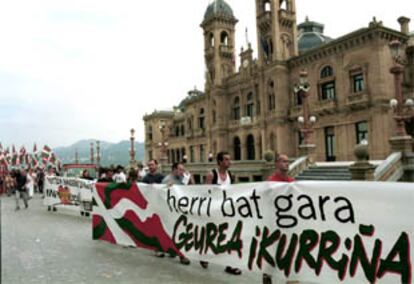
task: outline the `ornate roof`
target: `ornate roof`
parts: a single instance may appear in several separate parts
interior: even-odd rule
[[[298,46],[301,53],[319,46],[332,40],[332,39],[328,37],[323,34],[324,25],[313,21],[309,21],[307,17],[305,22],[299,25],[298,26],[299,33],[298,40]]]
[[[214,0],[207,8],[205,13],[203,22],[207,22],[215,17],[219,16],[232,19],[235,19],[232,8],[223,0]]]

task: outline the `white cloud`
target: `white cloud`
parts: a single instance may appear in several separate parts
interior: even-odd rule
[[[0,37],[2,41],[0,48],[0,128],[2,143],[47,143],[53,146],[70,144],[81,138],[95,138],[103,140],[116,141],[128,138],[130,128],[136,128],[138,141],[144,139],[142,116],[156,109],[168,109],[179,103],[194,86],[203,89],[204,80],[203,35],[200,24],[209,1],[182,0],[178,1],[88,0],[9,0],[0,2]],[[395,0],[391,9],[390,3],[374,1],[311,1],[297,0],[298,22],[302,22],[307,14],[311,19],[325,24],[327,35],[336,37],[367,25],[374,15],[386,25],[398,30],[396,18],[401,15],[414,15],[414,8],[405,1]],[[256,51],[255,1],[227,0],[239,21],[237,25],[237,54],[245,43],[245,28],[248,27],[249,40]]]

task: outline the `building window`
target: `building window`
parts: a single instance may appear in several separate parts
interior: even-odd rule
[[[323,100],[331,100],[335,99],[335,83],[333,80],[332,82],[328,82],[321,85],[321,93],[322,91],[321,98]]]
[[[212,113],[212,124],[215,125],[216,123],[216,113],[214,110]]]
[[[233,108],[233,119],[235,120],[239,120],[240,118],[240,99],[241,98],[237,97],[234,99]]]
[[[253,135],[249,135],[248,134],[246,143],[247,147],[247,160],[255,160],[255,143]]]
[[[335,161],[336,159],[335,152],[336,154],[336,149],[335,136],[334,127],[326,127],[325,130],[325,145],[326,157],[326,161]]]
[[[176,126],[175,129],[175,136],[178,137],[180,136],[180,130],[179,126]]]
[[[200,145],[200,162],[204,162],[205,160],[205,152],[204,145]]]
[[[194,154],[194,146],[190,146],[190,162],[193,163],[194,163],[195,159]]]
[[[304,136],[303,132],[299,131],[298,132],[298,144],[299,146],[304,144]]]
[[[334,100],[336,96],[335,91],[335,80],[333,68],[330,66],[326,66],[321,70],[320,74],[320,78],[318,83],[320,92],[320,97],[319,95],[320,100]]]
[[[153,130],[152,126],[149,126],[148,129],[148,134],[147,132],[148,137],[148,140],[152,141],[153,139]]]
[[[363,73],[359,73],[352,75],[353,88],[353,92],[355,93],[362,92],[364,89],[365,88],[364,79]]]
[[[247,97],[246,114],[246,116],[253,118],[254,111],[254,107],[253,94],[251,93],[249,93]]]
[[[185,136],[185,129],[184,125],[181,125],[181,135],[184,136]]]
[[[220,36],[220,43],[225,46],[228,46],[228,40],[229,36],[228,36],[227,32],[223,31]]]
[[[364,140],[368,140],[368,123],[365,121],[360,122],[356,123],[356,143],[359,144]]]
[[[332,77],[334,75],[333,68],[330,66],[326,66],[321,70],[320,77],[321,79],[328,78],[328,77]]]
[[[200,129],[204,129],[205,127],[205,119],[204,108],[202,108],[200,109],[199,118],[199,127]]]
[[[239,137],[235,137],[233,142],[234,154],[234,160],[241,160],[241,143]]]
[[[268,84],[268,110],[271,111],[275,109],[275,100],[274,87],[274,83],[273,81],[269,81]]]

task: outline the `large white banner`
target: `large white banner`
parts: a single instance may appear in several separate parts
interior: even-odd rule
[[[192,186],[176,186],[133,184],[96,184],[94,191],[93,238],[129,246],[135,246],[177,254],[195,260],[202,260],[237,267],[244,270],[272,274],[276,281],[294,281],[321,283],[412,283],[412,265],[414,258],[414,184],[403,183],[349,182],[310,182],[278,183],[262,182],[221,187],[212,185]]]
[[[55,206],[74,208],[77,210],[86,211],[92,211],[92,191],[94,182],[87,180],[76,178],[54,177],[47,176],[45,178],[44,193],[45,191],[44,205],[51,207],[57,207]]]

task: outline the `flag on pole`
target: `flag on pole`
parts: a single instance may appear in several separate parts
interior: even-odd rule
[[[51,148],[46,145],[45,144],[42,150],[41,156],[44,164],[46,164],[50,158],[51,152],[52,152]]]
[[[18,164],[17,162],[18,158],[18,154],[17,153],[14,145],[12,145],[12,149],[11,164],[12,166],[16,166]]]
[[[21,164],[22,163],[26,162],[25,161],[26,154],[26,150],[24,146],[23,145],[20,149],[19,154],[20,152],[19,156]]]

